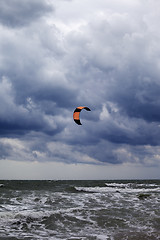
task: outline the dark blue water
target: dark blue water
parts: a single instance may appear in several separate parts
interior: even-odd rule
[[[0,239],[14,240],[18,239],[35,240],[59,239],[90,240],[94,239],[105,240],[126,240],[155,240],[160,239],[160,180],[128,181],[121,181],[0,181]]]

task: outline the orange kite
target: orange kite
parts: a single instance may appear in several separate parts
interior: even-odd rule
[[[92,111],[87,107],[81,106],[79,107],[77,107],[74,112],[73,114],[73,118],[75,122],[79,125],[82,125],[80,121],[80,113],[82,109],[84,109],[88,111]]]

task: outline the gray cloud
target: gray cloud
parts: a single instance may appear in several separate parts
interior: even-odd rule
[[[6,159],[9,155],[10,157],[10,155],[12,151],[11,147],[9,145],[2,143],[0,143],[0,159]]]
[[[5,25],[9,27],[19,27],[24,26],[29,24],[33,21],[43,16],[47,13],[53,11],[53,7],[50,5],[45,1],[38,0],[30,1],[31,0],[23,2],[18,0],[6,0],[8,1],[2,0],[0,3],[0,22]]]

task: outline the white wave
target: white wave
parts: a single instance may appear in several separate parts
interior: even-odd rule
[[[91,193],[133,193],[150,192],[160,192],[160,187],[150,188],[133,188],[125,187],[127,188],[113,187],[108,187],[110,188],[104,187],[76,187],[76,190],[82,192],[82,191],[88,193],[86,192]]]
[[[138,189],[138,187],[142,187],[146,188],[149,187],[147,188],[156,187],[160,187],[158,186],[160,185],[156,184],[151,183],[153,184],[150,183],[135,183],[137,182],[133,183],[131,182],[129,183],[106,183],[104,184],[108,187],[118,187],[122,188],[135,187],[135,185]]]
[[[8,219],[13,219],[15,215],[14,214],[13,212],[3,211],[4,212],[0,212],[0,222],[4,222],[10,220]]]
[[[143,187],[158,187],[160,185],[156,184],[153,184],[149,183],[143,184],[137,183],[138,186]]]
[[[104,184],[108,187],[112,187],[125,188],[130,187],[130,183],[106,183]]]

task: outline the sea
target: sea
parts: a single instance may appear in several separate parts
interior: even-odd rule
[[[160,239],[160,180],[88,180],[63,181],[45,180],[0,180],[0,240],[63,240],[152,240],[156,240]]]

